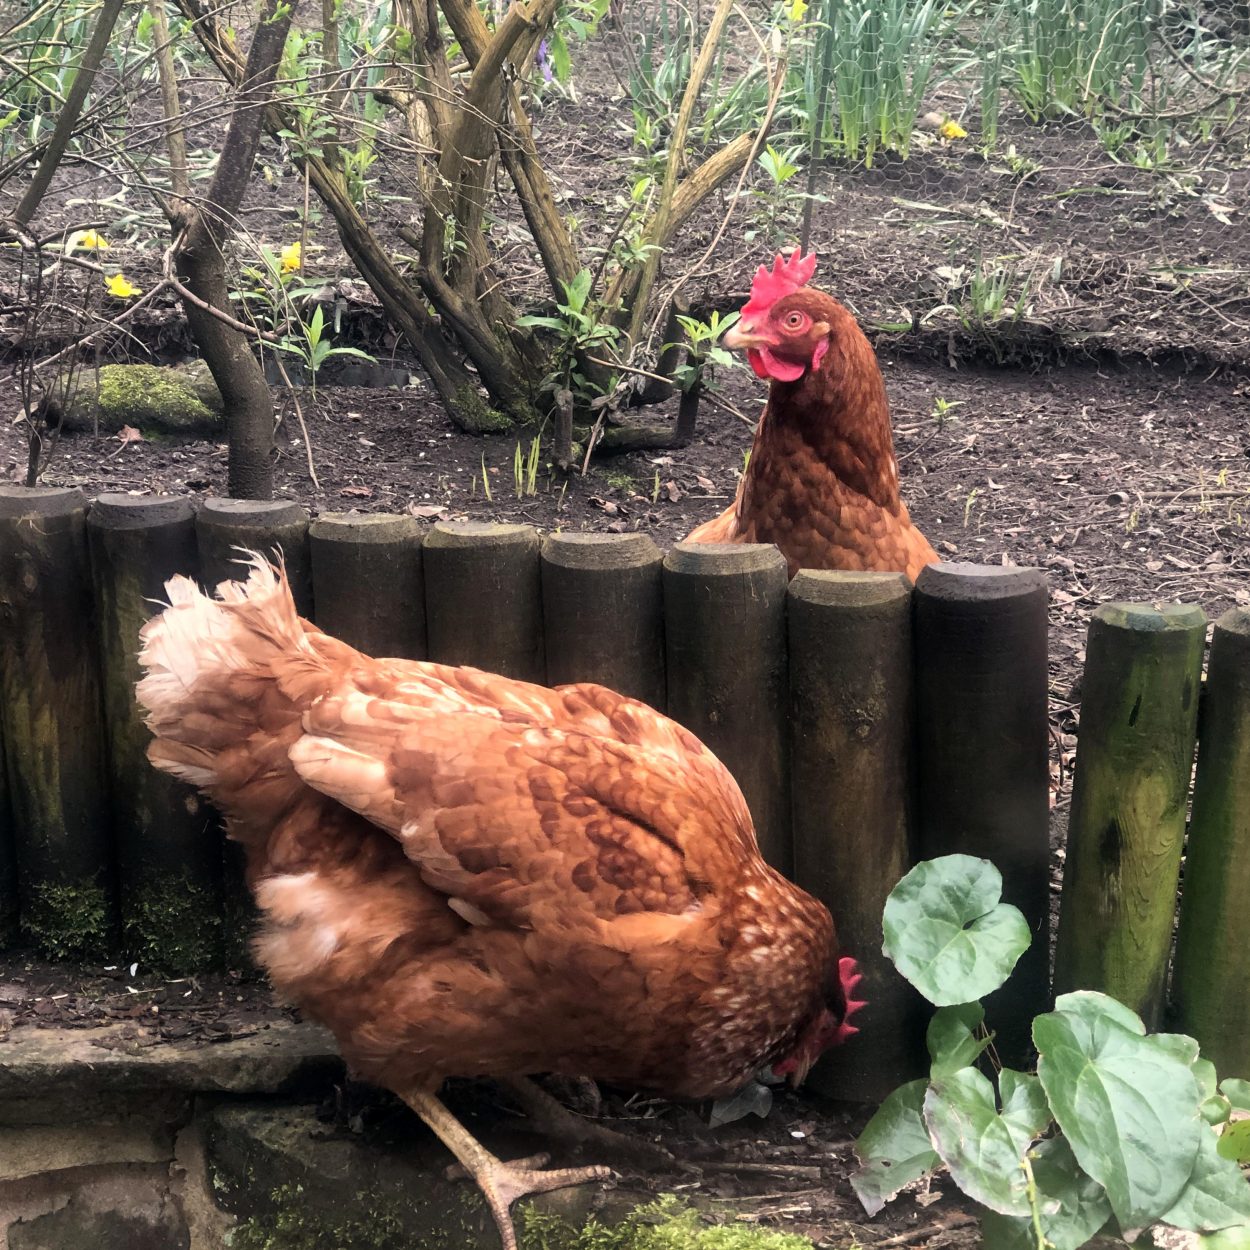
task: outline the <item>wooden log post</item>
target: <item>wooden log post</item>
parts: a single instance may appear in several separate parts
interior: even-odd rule
[[[926,859],[960,852],[991,860],[1003,875],[1003,899],[1021,909],[1034,936],[1006,985],[987,1000],[987,1023],[997,1031],[999,1052],[1007,1062],[1020,1067],[1032,1051],[1031,1020],[1049,1003],[1049,839],[1047,593],[1044,576],[1039,570],[945,563],[924,568],[916,582],[914,619],[917,722],[919,857]]]
[[[1083,988],[1109,993],[1140,1014],[1149,1029],[1160,1026],[1170,954],[1190,776],[1193,767],[1206,617],[1193,605],[1104,604],[1097,609],[1090,622],[1054,977],[1058,993]]]
[[[547,675],[552,685],[578,681],[596,682],[664,711],[666,703],[664,655],[662,557],[649,536],[641,534],[559,534],[546,538],[542,547],[542,583]]]
[[[283,560],[293,596],[301,616],[311,619],[313,615],[312,577],[308,546],[308,514],[304,507],[293,502],[211,498],[203,501],[195,518],[202,585],[211,593],[221,581],[243,579],[247,576],[248,566],[242,562],[240,548],[255,550],[270,558]]]
[[[440,663],[469,666],[539,684],[546,680],[538,533],[529,525],[468,522],[438,522],[426,536],[423,553],[429,658]]]
[[[11,808],[2,729],[2,717],[0,717],[0,949],[13,944],[18,937],[18,886],[15,853],[15,830]]]
[[[1200,739],[1183,882],[1179,930],[1173,974],[1173,999],[1179,1028],[1198,1039],[1204,1055],[1214,1062],[1220,1076],[1250,1079],[1250,889],[1250,611],[1239,609],[1224,613],[1214,628],[1200,722]]]
[[[311,564],[308,551],[308,514],[303,507],[292,502],[213,498],[204,501],[195,516],[201,583],[211,594],[222,581],[246,578],[248,566],[240,560],[240,548],[257,551],[271,559],[282,558],[297,608],[305,619],[313,617]],[[245,854],[239,842],[223,842],[223,954],[229,968],[255,970],[249,944],[257,914],[245,881]]]
[[[663,561],[668,714],[693,732],[723,761],[740,785],[752,814],[761,851],[771,865],[787,875],[792,871],[787,754],[787,679],[785,614],[788,577],[786,562],[774,546],[754,544],[677,543]]]
[[[1103,604],[1090,622],[1055,966],[1056,992],[1088,988],[1108,993],[1139,1013],[1151,1030],[1161,1024],[1171,946],[1189,786],[1194,758],[1206,619],[1200,608],[1191,605]]]
[[[325,513],[310,526],[309,537],[314,597],[319,628],[370,656],[424,660],[427,649],[420,526],[414,517],[392,514]]]
[[[141,675],[138,658],[140,628],[165,602],[164,583],[175,574],[198,575],[198,556],[193,508],[185,498],[104,494],[89,507],[87,526],[96,613],[117,854],[124,957],[175,976],[219,965],[222,921],[220,821],[194,788],[153,767],[146,757],[150,736],[135,698],[135,685]]]
[[[0,487],[0,718],[11,782],[22,936],[49,957],[95,961],[108,955],[116,935],[111,833],[89,562],[85,533],[85,501],[79,489]]]
[[[808,1080],[822,1094],[842,1100],[876,1102],[923,1071],[925,1003],[882,954],[882,915],[887,895],[913,864],[913,759],[914,721],[911,583],[903,574],[801,571],[790,583],[787,611],[791,740],[790,781],[796,882],[827,905],[835,921],[842,951],[856,958],[864,978],[861,988],[868,1005],[860,1022],[863,1030],[816,1067]]]

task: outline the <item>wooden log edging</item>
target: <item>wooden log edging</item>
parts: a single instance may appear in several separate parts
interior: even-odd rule
[[[919,837],[918,855],[923,859],[959,852],[983,857],[996,864],[1004,878],[1004,899],[1021,909],[1033,933],[1033,942],[1006,985],[987,1000],[987,1015],[998,1030],[998,1050],[1007,1063],[1023,1064],[1032,1049],[1030,1022],[1049,1000],[1049,848],[1047,615],[1048,599],[1045,579],[1039,570],[951,563],[926,567],[917,582],[914,598]]]
[[[423,553],[429,658],[440,663],[471,666],[530,682],[545,682],[539,542],[536,530],[528,525],[467,522],[438,522],[426,536]]]
[[[543,610],[547,679],[551,685],[586,681],[598,683],[664,711],[667,703],[664,651],[662,556],[649,536],[641,534],[555,534],[544,539],[541,550]]]
[[[1055,965],[1056,992],[1092,988],[1112,995],[1140,1014],[1150,1030],[1161,1025],[1196,736],[1206,617],[1193,605],[1103,604],[1095,611],[1089,629],[1079,738]]]
[[[18,889],[15,844],[15,826],[12,815],[3,734],[3,717],[0,715],[0,950],[16,942],[19,934]]]
[[[785,619],[788,578],[785,560],[773,545],[677,543],[663,559],[668,714],[700,738],[720,758],[739,783],[752,814],[761,850],[769,864],[787,875],[792,871],[787,753],[787,677]]]
[[[240,548],[254,550],[272,559],[282,559],[294,599],[301,616],[313,618],[312,574],[308,546],[309,516],[304,506],[291,502],[209,498],[202,502],[196,513],[196,527],[201,583],[211,593],[221,581],[244,579],[248,568],[240,559]]]
[[[323,513],[308,529],[317,627],[370,656],[424,660],[428,650],[422,556],[422,532],[416,518],[394,514]]]
[[[106,957],[115,939],[116,912],[100,698],[85,521],[86,502],[80,489],[0,487],[0,720],[11,781],[21,932],[42,953],[53,957],[97,961]]]
[[[800,571],[790,583],[787,614],[790,687],[790,767],[795,881],[827,905],[835,918],[841,948],[855,956],[864,979],[860,989],[867,1003],[860,1032],[819,1063],[808,1078],[813,1087],[828,1097],[876,1102],[923,1071],[925,1003],[883,956],[882,912],[889,892],[912,865],[914,852],[914,734],[912,585],[903,574]]]
[[[128,957],[176,976],[220,964],[222,924],[220,825],[214,812],[194,788],[151,766],[145,753],[150,739],[133,692],[139,678],[138,643],[140,627],[165,601],[165,582],[176,574],[196,574],[198,563],[194,510],[186,498],[103,494],[91,505],[86,518],[95,603],[122,924],[122,945]]]
[[[247,576],[247,567],[240,559],[242,547],[283,562],[297,608],[306,619],[313,616],[312,574],[308,545],[309,518],[306,509],[296,503],[209,498],[201,503],[195,520],[201,584],[211,593],[224,580],[237,580]],[[238,842],[222,840],[223,955],[231,968],[254,969],[250,942],[256,919],[256,909],[245,879],[245,852]]]
[[[1179,1028],[1195,1037],[1222,1077],[1250,1078],[1250,611],[1235,609],[1218,618],[1213,632],[1203,706],[1173,979],[1173,997]]]

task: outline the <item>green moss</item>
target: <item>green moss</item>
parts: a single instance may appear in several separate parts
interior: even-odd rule
[[[456,422],[470,432],[482,434],[507,432],[513,428],[514,422],[503,413],[491,407],[472,386],[466,385],[459,388],[452,397]]]
[[[30,904],[22,913],[22,929],[27,939],[49,958],[61,960],[98,960],[104,958],[108,952],[109,914],[107,894],[102,886],[94,882],[40,882],[33,885]]]
[[[330,1215],[309,1206],[302,1184],[288,1184],[270,1193],[273,1209],[243,1219],[228,1235],[227,1243],[231,1250],[418,1250],[399,1212],[400,1199],[371,1192],[360,1193],[352,1214]],[[445,1235],[421,1238],[420,1250],[439,1250],[449,1245]]]
[[[748,1224],[708,1224],[698,1212],[682,1205],[679,1200],[669,1195],[652,1204],[637,1208],[617,1225],[607,1227],[592,1218],[584,1227],[574,1228],[558,1217],[532,1212],[526,1214],[520,1240],[522,1250],[813,1250],[813,1243],[805,1237],[772,1231]]]
[[[170,431],[212,428],[221,425],[221,417],[206,406],[185,378],[171,370],[149,365],[109,365],[99,369],[98,399],[102,417],[106,413],[124,417],[128,414],[140,416],[140,429],[150,422],[154,428]]]
[[[217,966],[221,958],[221,922],[216,895],[179,874],[148,877],[123,895],[123,938],[128,955],[148,968],[172,975],[180,975]]]

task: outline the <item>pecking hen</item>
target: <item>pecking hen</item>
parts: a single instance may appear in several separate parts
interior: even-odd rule
[[[488,1152],[438,1100],[438,1090],[448,1076],[515,1078],[545,1072],[588,1077],[682,1099],[712,1098],[735,1091],[765,1066],[798,1085],[820,1052],[852,1031],[854,961],[840,958],[828,910],[762,862],[743,795],[722,764],[691,734],[645,705],[590,684],[548,689],[470,669],[366,657],[298,618],[283,572],[254,556],[247,581],[224,583],[213,600],[181,576],[167,583],[170,606],[144,626],[138,697],[154,736],[151,762],[204,790],[226,814],[230,836],[246,847],[248,883],[263,917],[255,951],[277,990],[331,1030],[354,1074],[394,1091],[418,1113],[479,1182],[508,1250],[516,1246],[508,1208],[518,1196],[603,1177],[603,1167],[541,1171],[543,1161],[504,1162]]]
[[[788,260],[778,255],[771,271],[760,265],[739,321],[724,334],[724,345],[745,351],[757,376],[771,379],[769,395],[734,503],[724,513],[693,530],[687,541],[774,543],[786,557],[792,577],[800,568],[900,571],[915,579],[922,567],[940,558],[913,524],[901,499],[885,386],[874,352],[851,314],[834,299],[807,286],[816,266],[816,256],[801,257],[797,247]]]

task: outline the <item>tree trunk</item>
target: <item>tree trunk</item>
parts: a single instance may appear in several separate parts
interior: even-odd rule
[[[273,402],[266,380],[248,337],[213,314],[213,310],[229,316],[229,295],[223,249],[229,223],[236,220],[246,192],[284,44],[294,13],[297,0],[265,0],[234,102],[230,123],[211,187],[185,225],[184,241],[177,254],[177,269],[195,300],[184,300],[189,327],[222,395],[229,437],[228,492],[232,497],[263,500],[272,498]]]

